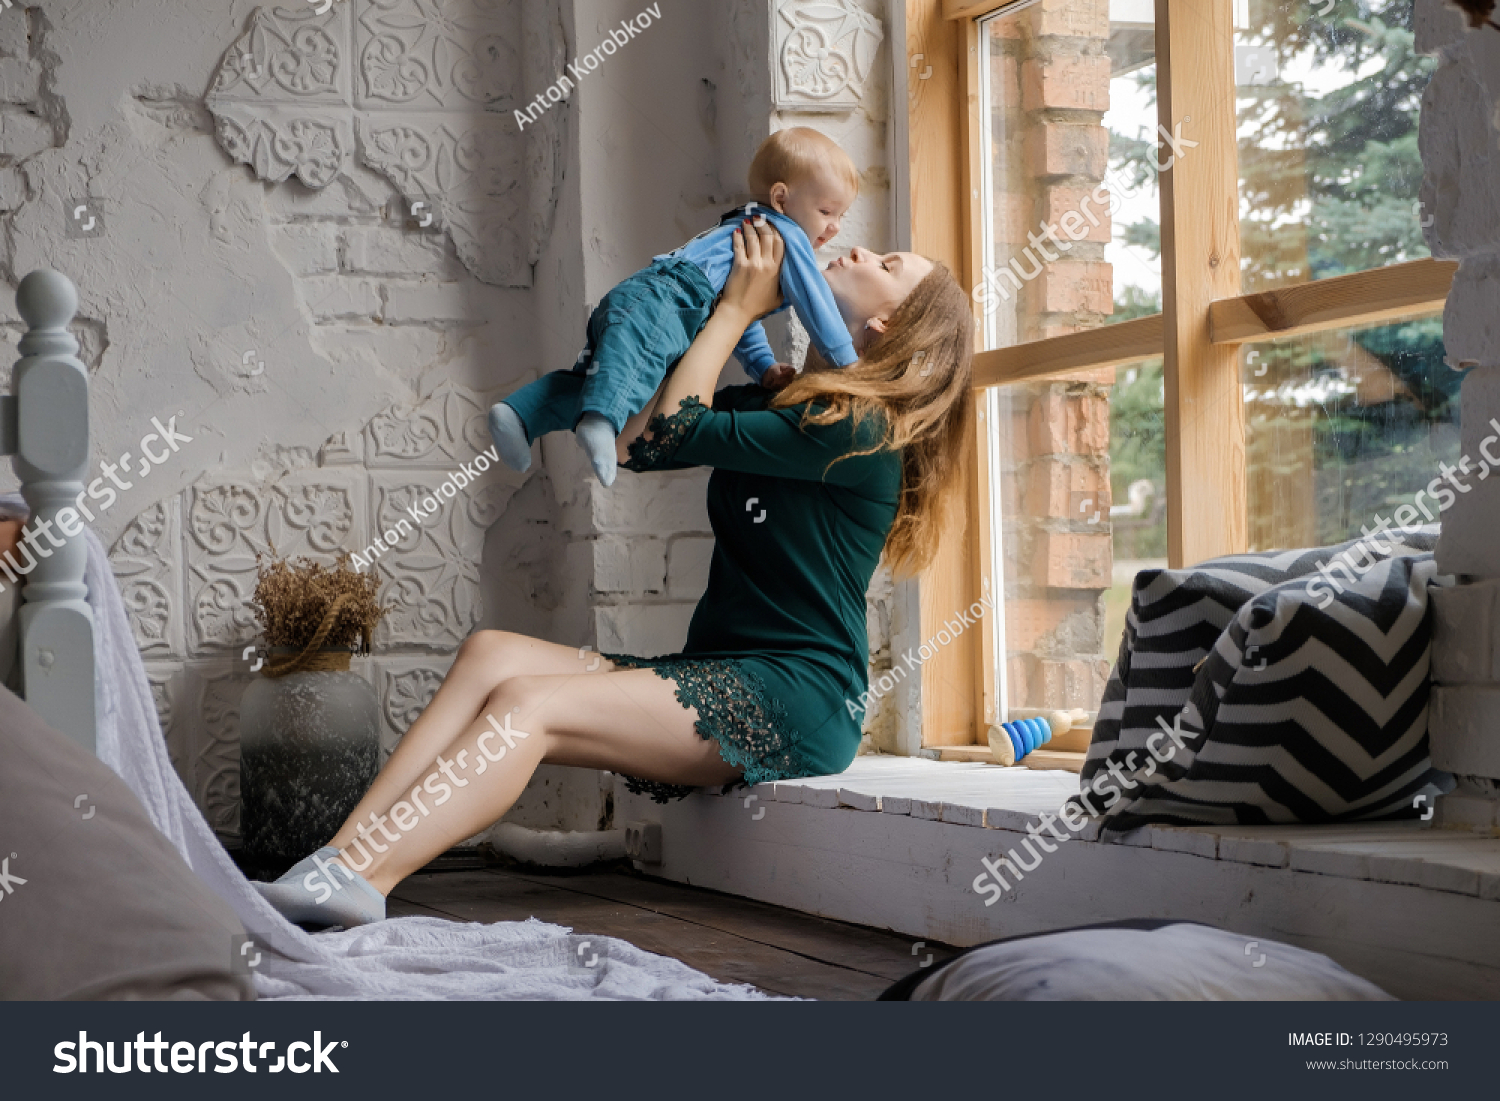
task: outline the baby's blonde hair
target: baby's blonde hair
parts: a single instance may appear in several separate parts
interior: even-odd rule
[[[768,197],[772,186],[779,182],[792,186],[807,179],[816,172],[825,171],[844,182],[858,195],[861,177],[851,158],[830,138],[818,131],[805,127],[793,127],[773,133],[760,147],[749,170],[749,184],[752,192],[759,200]]]

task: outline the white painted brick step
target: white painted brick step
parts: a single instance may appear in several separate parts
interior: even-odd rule
[[[1311,826],[1147,826],[1106,843],[1131,848],[1148,848],[1209,859],[1428,888],[1500,900],[1500,840],[1431,829],[1414,822]],[[934,775],[928,764],[947,770],[952,764],[924,762],[913,767],[864,766],[851,782],[849,774],[776,783],[777,800],[826,809],[883,810],[946,824],[1022,832],[1044,812],[1055,812],[1077,784],[1071,773],[1043,773],[981,765],[989,774]],[[1092,822],[1072,839],[1097,842],[1098,823]],[[1004,806],[983,806],[987,800],[999,797]],[[769,791],[772,785],[761,785],[755,792]]]
[[[1381,840],[1406,838],[1420,831],[1422,823],[1414,820],[1400,823],[1302,826],[1289,825],[1235,826],[1152,827],[1152,847],[1178,851],[1198,851],[1183,834],[1211,835],[1217,842],[1217,858],[1226,861],[1274,867],[1288,867],[1290,848],[1295,845],[1314,845],[1346,840]],[[1168,840],[1168,832],[1175,836]]]
[[[1291,849],[1291,866],[1295,869],[1391,883],[1412,885],[1500,900],[1500,842],[1495,839],[1446,835],[1443,831],[1421,831],[1420,837],[1372,839],[1368,837],[1322,843],[1293,842]]]
[[[1109,840],[1106,844],[1126,848],[1144,848],[1216,860],[1418,887],[1500,899],[1500,839],[1436,830],[1414,819],[1406,822],[1305,826],[1149,826]],[[751,799],[746,812],[756,814],[755,800],[830,810],[876,812],[949,825],[1023,832],[1044,813],[1056,813],[1068,797],[1078,791],[1078,777],[1070,772],[868,755],[856,759],[847,771],[836,776],[802,778],[760,785],[725,798]],[[1097,843],[1097,821],[1072,839]]]
[[[1057,811],[1064,801],[1078,790],[1078,779],[1073,773],[1000,767],[983,763],[937,762],[921,758],[870,756],[857,758],[845,772],[836,776],[778,781],[774,786],[775,800],[828,808],[841,806],[866,812],[881,811],[962,825],[1022,830],[1038,814]]]

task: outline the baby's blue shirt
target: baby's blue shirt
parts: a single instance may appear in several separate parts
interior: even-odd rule
[[[786,246],[780,280],[784,301],[776,312],[792,307],[823,359],[835,367],[846,367],[858,360],[833,294],[817,264],[811,244],[805,232],[790,218],[762,204],[750,204],[725,215],[720,225],[696,237],[681,248],[656,259],[671,258],[685,259],[699,266],[716,291],[721,293],[733,266],[733,232],[748,217],[764,215],[779,231]],[[777,361],[759,320],[748,327],[735,350],[735,356],[757,383]]]

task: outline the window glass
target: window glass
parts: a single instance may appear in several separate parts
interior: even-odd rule
[[[1171,151],[1156,132],[1153,0],[1112,0],[1107,4],[1028,4],[981,22],[982,133],[984,138],[982,281],[975,293],[984,317],[983,346],[996,348],[1105,325],[1160,311],[1158,171]],[[1004,711],[1077,707],[1095,711],[1118,643],[1117,567],[1165,556],[1165,455],[1161,430],[1161,363],[1090,372],[1047,381],[996,388],[981,398],[981,424],[991,452],[992,575],[1004,597],[1003,615],[995,618],[998,696]]]
[[[1024,3],[981,22],[983,174],[982,280],[974,292],[985,319],[983,346],[993,348],[1095,327],[1122,319],[1142,304],[1160,309],[1159,200],[1157,172],[1172,154],[1156,130],[1153,0],[1115,0],[1087,5]]]
[[[1242,292],[1252,293],[1427,257],[1418,193],[1423,173],[1417,145],[1420,101],[1436,61],[1414,53],[1413,0],[1326,0],[1312,4],[1289,4],[1276,0],[1236,0],[1236,81],[1238,98]]]
[[[1458,434],[1460,374],[1444,364],[1441,316],[1328,332],[1245,346],[1240,358],[1245,391],[1250,542],[1253,549],[1322,546],[1354,538],[1404,504],[1423,505],[1418,497],[1447,464],[1460,482],[1478,479],[1480,456],[1471,456],[1464,471]],[[1426,511],[1438,512],[1429,497]]]
[[[1117,369],[1117,380],[1110,392],[1110,519],[1113,555],[1111,586],[1106,594],[1104,655],[1112,661],[1117,657],[1134,579],[1139,570],[1167,567],[1166,463],[1163,364],[1160,359]]]

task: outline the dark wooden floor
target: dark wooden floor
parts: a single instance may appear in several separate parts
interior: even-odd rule
[[[483,922],[537,919],[570,927],[577,933],[618,937],[646,950],[675,958],[721,981],[750,984],[768,993],[829,1000],[871,1000],[894,981],[919,967],[930,956],[939,961],[952,953],[942,945],[926,945],[914,951],[914,940],[705,890],[663,882],[622,870],[547,873],[492,868],[422,872],[401,883],[388,899],[388,916],[422,915]]]

